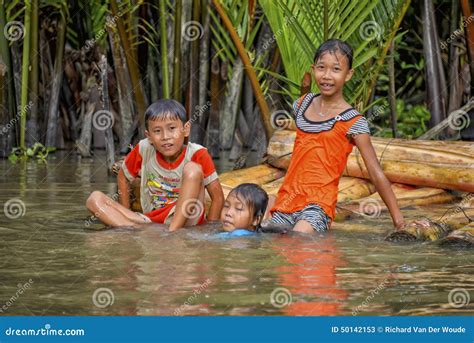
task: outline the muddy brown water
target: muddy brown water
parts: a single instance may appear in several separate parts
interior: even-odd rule
[[[92,190],[101,190],[109,194],[116,193],[115,178],[107,176],[104,166],[105,158],[100,154],[89,160],[80,160],[75,154],[62,152],[55,155],[47,165],[32,162],[13,164],[0,160],[0,205],[4,211],[0,212],[0,315],[402,315],[472,315],[474,307],[470,301],[474,287],[473,250],[443,248],[431,243],[395,244],[383,241],[384,234],[391,228],[389,215],[383,213],[379,218],[355,219],[342,225],[367,228],[367,233],[334,230],[325,234],[303,235],[263,235],[226,239],[217,238],[213,229],[208,227],[180,231],[171,235],[158,226],[135,230],[126,228],[94,231],[102,226],[88,222],[88,213],[84,206],[85,199]],[[441,211],[449,205],[412,208],[405,211],[409,218],[432,213],[434,208]]]

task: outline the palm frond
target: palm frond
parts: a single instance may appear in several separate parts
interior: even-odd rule
[[[313,62],[315,50],[324,41],[323,33],[327,30],[330,38],[337,38],[347,41],[354,49],[354,61],[355,75],[347,84],[345,88],[345,95],[349,101],[355,104],[361,104],[360,111],[368,105],[368,99],[386,55],[388,47],[411,0],[337,0],[329,2],[328,15],[328,28],[324,27],[323,0],[261,0],[260,4],[274,33],[281,55],[287,80],[281,79],[289,94],[294,98],[299,97],[300,83],[304,74]],[[314,85],[313,91],[317,91]]]

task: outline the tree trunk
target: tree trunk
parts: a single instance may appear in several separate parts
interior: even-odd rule
[[[181,24],[182,16],[182,0],[176,0],[175,10],[174,43],[173,70],[173,80],[172,97],[179,102],[182,102],[181,97],[181,34],[182,22]]]
[[[38,126],[38,82],[39,84],[38,46],[39,36],[38,38],[39,18],[38,0],[32,0],[31,4],[32,8],[31,23],[31,50],[33,53],[31,54],[30,63],[31,68],[29,82],[30,80],[29,95],[30,105],[29,118],[27,118],[26,131],[29,134],[26,136],[27,144],[30,146],[39,141]]]
[[[232,75],[231,79],[228,83],[223,110],[220,115],[221,140],[220,138],[221,145],[221,149],[226,150],[230,149],[232,145],[237,117],[240,101],[244,72],[243,61],[238,57],[236,57],[232,70]]]
[[[108,66],[106,57],[102,54],[99,64],[102,86],[102,93],[103,109],[109,117],[111,125],[107,125],[105,129],[105,144],[107,160],[107,166],[109,174],[112,173],[112,167],[115,162],[115,155],[114,140],[112,128],[114,121],[114,116],[110,109],[109,103],[108,80]]]
[[[427,102],[431,114],[430,123],[430,127],[434,127],[445,118],[445,100],[443,90],[445,86],[442,82],[444,76],[442,73],[442,64],[440,67],[440,51],[434,14],[434,9],[432,0],[424,0],[423,3],[422,15],[423,27],[423,48],[426,64],[426,76]]]
[[[162,98],[167,99],[170,97],[170,93],[169,68],[168,43],[167,34],[167,20],[166,1],[159,1],[159,6],[160,16],[159,20],[160,24],[160,36],[161,68],[162,90]]]
[[[47,128],[45,145],[48,147],[52,147],[56,146],[57,127],[58,117],[59,96],[61,88],[62,78],[63,80],[62,74],[65,38],[66,32],[66,21],[63,14],[58,24],[58,29],[56,47],[56,53],[54,65],[53,78],[51,88],[51,94],[49,102]]]
[[[261,114],[265,129],[267,140],[271,137],[273,130],[271,123],[270,112],[258,80],[254,69],[249,58],[246,50],[242,42],[225,11],[220,4],[218,0],[212,0],[212,2],[222,20],[224,25],[227,29],[242,61],[245,68],[244,68],[251,82]]]
[[[116,24],[125,55],[125,59],[127,64],[133,91],[135,102],[135,108],[137,112],[138,121],[140,125],[139,130],[141,139],[144,135],[144,115],[146,108],[146,103],[140,78],[139,70],[134,57],[134,50],[130,43],[123,23],[121,18],[118,14],[118,8],[116,0],[110,0],[110,4],[113,16],[117,17]]]
[[[205,144],[211,156],[215,158],[219,156],[219,126],[220,94],[221,88],[223,83],[221,79],[220,66],[220,60],[216,57],[211,60],[210,90],[210,109],[209,118],[207,126]]]
[[[126,154],[130,146],[136,126],[133,119],[133,100],[127,86],[130,82],[128,73],[125,67],[125,62],[123,56],[123,52],[118,41],[117,33],[113,28],[109,28],[108,32],[110,41],[111,50],[114,61],[114,69],[117,82],[117,87],[120,117],[122,130],[120,144],[120,154]]]
[[[461,0],[461,5],[463,16],[464,16],[465,30],[466,45],[468,53],[470,69],[471,81],[471,86],[470,95],[473,96],[474,94],[474,20],[472,20],[473,16],[473,8],[471,8],[469,0]]]
[[[203,132],[205,132],[205,128],[200,126],[200,118],[203,112],[199,102],[199,92],[200,88],[207,88],[205,84],[201,86],[199,84],[199,73],[200,69],[199,65],[200,55],[199,53],[201,32],[199,26],[197,39],[192,39],[190,43],[190,52],[189,56],[190,64],[189,62],[190,67],[188,70],[189,82],[186,105],[189,110],[188,111],[191,123],[191,129],[190,140],[201,145],[203,141]],[[200,22],[201,12],[201,1],[195,0],[192,9],[192,18],[194,22]]]
[[[91,157],[92,127],[92,121],[93,115],[96,111],[96,109],[99,99],[97,85],[97,81],[93,75],[89,75],[87,79],[86,84],[86,89],[82,93],[83,106],[85,106],[85,110],[82,111],[82,125],[80,138],[76,142],[77,148],[82,157]]]
[[[201,114],[199,118],[199,124],[202,129],[201,137],[201,141],[204,141],[206,132],[205,132],[210,111],[210,103],[208,100],[209,68],[210,65],[209,60],[210,38],[210,17],[209,10],[210,0],[202,0],[201,2],[202,6],[201,13],[203,25],[203,34],[200,40],[199,57],[199,109],[201,110]]]
[[[0,111],[4,112],[4,121],[0,124],[7,124],[9,120],[13,119],[16,112],[14,88],[14,80],[12,64],[10,53],[9,44],[4,34],[0,34],[0,65],[2,65],[0,72],[2,75],[2,80],[0,92],[2,92],[2,100],[0,103]],[[5,153],[4,157],[10,152],[15,140],[15,135],[14,126],[0,137],[3,149],[0,153]],[[0,7],[0,27],[6,27],[5,9],[3,3]]]
[[[395,51],[394,50],[394,41],[392,40],[390,47],[390,52],[388,57],[389,91],[388,89],[390,107],[391,113],[391,120],[392,134],[395,139],[397,136],[397,106],[396,99],[395,78],[395,74],[394,55]]]
[[[23,39],[22,66],[21,94],[20,113],[20,146],[22,149],[26,149],[26,118],[30,107],[27,103],[28,99],[28,81],[30,61],[30,52],[31,34],[30,30],[31,24],[31,3],[26,1],[25,6],[25,23],[24,27],[25,33]]]

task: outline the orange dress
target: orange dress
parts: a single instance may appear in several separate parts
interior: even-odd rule
[[[314,98],[320,94],[309,93],[304,96],[294,105],[297,130],[291,161],[283,183],[277,195],[276,202],[270,213],[278,212],[290,214],[301,210],[311,204],[315,204],[322,208],[327,216],[333,221],[336,207],[339,181],[347,162],[348,155],[352,152],[354,144],[350,138],[352,134],[370,133],[366,120],[353,107],[326,121],[316,122],[307,119],[304,114]]]

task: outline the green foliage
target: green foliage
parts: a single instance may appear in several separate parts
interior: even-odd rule
[[[424,104],[416,105],[409,104],[402,100],[397,100],[397,130],[400,138],[411,139],[417,138],[427,131],[428,127],[427,125],[430,119],[430,113]],[[380,115],[380,119],[379,124],[384,128],[379,128],[378,132],[375,133],[376,136],[387,137],[393,137],[390,122],[390,109],[387,102],[382,104],[381,108],[386,109]]]
[[[36,159],[37,161],[47,163],[47,157],[50,152],[53,152],[57,149],[53,147],[44,147],[41,143],[36,142],[32,147],[24,149],[20,147],[13,148],[11,153],[8,158],[13,164],[20,160]]]
[[[287,95],[292,99],[299,96],[299,86],[304,74],[313,62],[315,50],[324,40],[324,32],[328,32],[328,38],[338,38],[346,41],[354,47],[354,61],[355,75],[345,88],[345,94],[349,102],[356,104],[362,112],[368,104],[370,93],[381,69],[390,43],[394,36],[401,20],[410,1],[404,0],[380,0],[376,1],[368,0],[353,1],[349,0],[327,1],[327,11],[324,10],[323,1],[319,0],[307,0],[303,1],[293,0],[261,0],[260,3],[274,33],[281,54],[286,76],[291,82],[281,79]],[[328,26],[324,25],[326,15]]]

